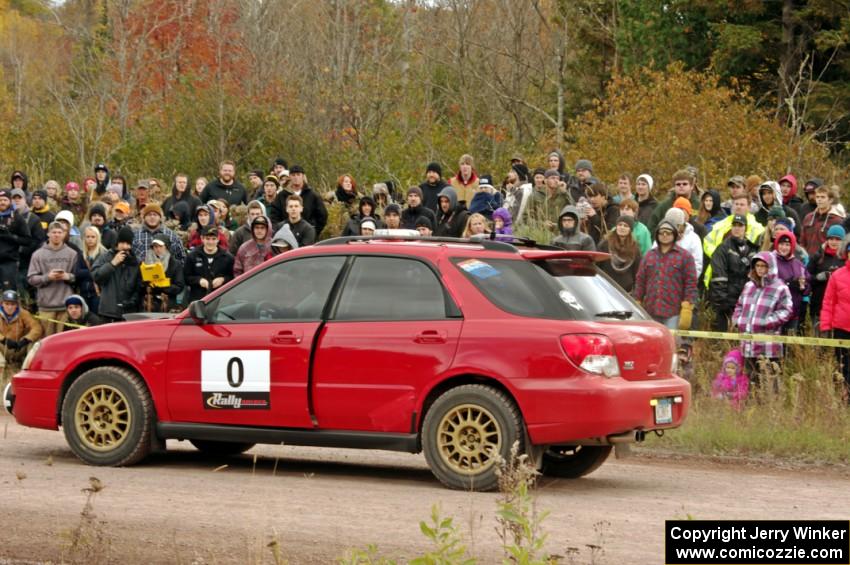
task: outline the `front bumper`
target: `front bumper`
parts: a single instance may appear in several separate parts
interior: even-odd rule
[[[539,445],[563,444],[608,445],[617,442],[617,436],[626,437],[637,432],[680,427],[686,417],[691,401],[691,385],[674,374],[666,378],[642,381],[630,381],[620,378],[609,378],[592,375],[584,375],[579,377],[560,379],[554,382],[550,379],[524,379],[517,392],[532,444]],[[680,397],[681,401],[672,404],[672,422],[657,424],[652,400]]]
[[[2,394],[4,408],[10,415],[14,415],[13,411],[14,407],[15,396],[12,391],[11,382],[10,382],[4,387],[3,396]]]
[[[13,414],[17,422],[22,425],[53,430],[58,429],[58,415],[59,411],[58,402],[61,386],[61,373],[57,371],[23,371],[14,375],[10,384],[6,389],[3,396],[5,405],[9,397],[13,398]]]

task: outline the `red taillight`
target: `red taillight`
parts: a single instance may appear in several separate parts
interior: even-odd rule
[[[591,373],[603,375],[610,377],[620,376],[618,360],[615,353],[613,344],[608,337],[598,334],[568,334],[561,336],[561,345],[569,359],[577,366]]]

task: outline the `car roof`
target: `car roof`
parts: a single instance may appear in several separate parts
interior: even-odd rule
[[[283,254],[287,258],[294,258],[301,255],[330,254],[353,254],[357,253],[376,254],[398,254],[434,258],[440,255],[463,257],[473,256],[490,258],[535,260],[568,258],[596,262],[604,260],[610,256],[606,253],[579,250],[571,251],[547,245],[538,244],[532,240],[517,238],[511,240],[475,239],[438,237],[390,236],[354,236],[352,237],[339,237],[321,241],[315,245],[294,250]]]

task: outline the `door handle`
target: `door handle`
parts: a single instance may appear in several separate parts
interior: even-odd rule
[[[272,343],[277,344],[297,344],[301,343],[302,339],[302,333],[290,330],[284,330],[279,332],[271,338]]]
[[[447,340],[447,333],[443,331],[430,330],[426,330],[414,336],[414,342],[424,344],[444,344]]]

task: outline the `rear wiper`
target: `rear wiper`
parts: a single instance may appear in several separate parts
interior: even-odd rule
[[[631,318],[634,312],[622,310],[613,310],[595,314],[595,317],[603,317],[621,319],[623,320]]]

